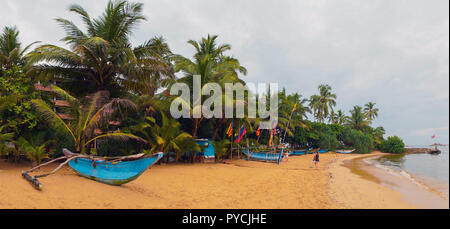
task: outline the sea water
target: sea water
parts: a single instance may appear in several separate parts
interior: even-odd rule
[[[449,182],[449,146],[442,146],[438,148],[441,150],[441,154],[436,155],[424,153],[418,154],[408,154],[388,155],[380,157],[377,161],[382,165],[388,167],[395,170],[402,171],[425,178],[430,178],[447,183]],[[418,147],[419,148],[427,148],[426,146]]]

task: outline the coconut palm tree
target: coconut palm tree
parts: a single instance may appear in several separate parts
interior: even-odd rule
[[[335,114],[334,112],[334,123],[340,125],[341,125],[345,124],[347,117],[342,110],[338,110]]]
[[[365,104],[365,108],[364,109],[365,115],[369,121],[375,120],[373,119],[378,116],[378,113],[379,109],[377,108],[375,108],[376,103],[368,102],[370,103]]]
[[[146,142],[143,139],[132,134],[119,132],[107,133],[96,135],[94,130],[108,124],[115,115],[119,115],[123,118],[126,112],[136,110],[136,105],[130,100],[117,98],[110,100],[108,91],[100,91],[90,96],[89,102],[85,106],[77,99],[59,87],[52,85],[51,88],[54,93],[69,103],[69,107],[64,110],[69,119],[67,123],[60,117],[52,107],[40,99],[35,99],[31,100],[32,104],[47,122],[58,132],[69,135],[75,143],[76,151],[80,152],[84,154],[87,146],[97,139],[104,138],[112,138],[120,140],[124,140],[133,139]]]
[[[192,60],[182,56],[178,55],[174,57],[175,63],[175,71],[178,72],[178,71],[182,72],[184,76],[177,81],[187,84],[189,86],[191,93],[191,98],[193,91],[193,80],[195,75],[199,75],[201,80],[201,86],[212,82],[217,83],[222,86],[226,83],[235,83],[237,82],[245,84],[238,76],[238,72],[245,75],[248,71],[241,65],[237,59],[225,55],[224,52],[230,49],[230,45],[217,45],[215,41],[218,36],[209,36],[198,42],[191,40],[187,42],[192,45],[196,50],[196,52]],[[204,118],[203,116],[199,118],[192,118],[193,128],[192,136],[196,138],[199,127]],[[201,109],[198,107],[194,107],[194,101],[190,105],[191,116],[195,109]],[[203,104],[204,97],[201,98],[201,104]]]
[[[347,118],[347,123],[351,128],[362,131],[362,130],[364,127],[369,125],[369,121],[367,121],[364,114],[362,110],[362,107],[358,106],[354,106],[354,107],[350,112],[351,116]]]
[[[278,94],[279,101],[278,114],[278,121],[277,125],[282,129],[282,139],[283,141],[286,133],[289,136],[293,136],[293,132],[297,126],[298,127],[308,129],[309,125],[304,121],[308,118],[306,114],[311,112],[309,108],[304,105],[308,100],[304,98],[300,94],[296,93],[288,95],[287,96],[284,87]]]
[[[200,148],[190,134],[187,133],[180,130],[180,124],[177,120],[169,118],[162,112],[159,117],[160,121],[159,121],[154,117],[146,117],[144,122],[143,122],[131,127],[131,129],[141,136],[148,142],[151,143],[151,148],[146,151],[150,153],[159,152],[175,152],[176,157],[176,161],[178,161],[179,157],[185,153],[192,151],[200,151]]]
[[[57,21],[64,29],[67,35],[62,39],[70,48],[65,48],[47,44],[39,47],[33,52],[29,56],[33,63],[41,63],[34,67],[34,73],[42,77],[50,76],[51,80],[57,81],[74,93],[82,95],[103,90],[107,90],[116,95],[126,89],[130,90],[138,94],[153,94],[164,80],[173,79],[173,73],[172,68],[167,60],[171,54],[169,47],[162,37],[155,37],[138,46],[133,47],[130,41],[130,35],[139,23],[145,19],[142,13],[143,3],[130,3],[123,0],[118,1],[109,1],[104,12],[100,17],[93,19],[84,8],[78,5],[71,5],[70,11],[80,16],[86,28],[85,32],[71,21],[59,17]]]
[[[385,130],[384,128],[380,126],[380,127],[375,128],[374,132],[373,130],[374,141],[377,146],[381,145],[384,139]]]
[[[313,110],[315,118],[321,123],[329,116],[333,110],[333,108],[336,104],[336,94],[331,93],[331,89],[330,85],[322,84],[318,86],[319,91],[319,95],[312,95],[310,98],[310,108]]]
[[[0,34],[0,76],[2,71],[13,68],[11,67],[15,65],[21,67],[25,67],[26,63],[25,53],[30,49],[30,47],[39,42],[34,42],[24,47],[19,40],[19,30],[15,27],[11,27],[5,26],[3,30],[2,34]]]

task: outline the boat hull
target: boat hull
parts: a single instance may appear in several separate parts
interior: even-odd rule
[[[290,157],[292,154],[292,156],[303,155],[307,153],[307,151],[305,150],[296,150],[289,153]]]
[[[349,154],[353,152],[355,150],[337,150],[334,152],[338,153],[343,154]]]
[[[243,154],[246,155],[249,160],[253,160],[269,162],[280,163],[282,158],[283,158],[283,151],[280,153],[265,153],[253,152],[249,152],[245,150],[243,150]]]
[[[324,153],[328,152],[328,149],[322,149],[324,150],[320,150],[316,151],[318,150],[308,151],[308,153],[314,153],[319,152],[320,153]]]
[[[75,172],[81,176],[100,182],[111,185],[121,185],[132,181],[139,177],[143,172],[163,157],[163,153],[158,153],[150,157],[146,157],[132,161],[128,161],[110,162],[103,160],[94,160],[86,158],[77,158],[69,161],[69,165]]]

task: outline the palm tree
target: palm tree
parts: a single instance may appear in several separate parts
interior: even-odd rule
[[[366,116],[369,121],[372,121],[376,116],[377,118],[378,114],[379,109],[377,108],[375,108],[376,103],[368,102],[370,103],[365,104],[365,106],[364,111]]]
[[[347,117],[347,115],[346,117],[342,110],[338,110],[335,114],[334,112],[334,123],[340,125],[341,125],[345,124]]]
[[[348,116],[347,122],[350,127],[354,129],[362,131],[362,130],[364,127],[369,125],[369,123],[366,119],[363,112],[362,111],[362,107],[358,106],[354,106],[354,107],[350,112],[351,116],[349,118]]]
[[[19,32],[16,27],[11,27],[5,26],[3,30],[2,34],[0,34],[0,75],[3,70],[11,69],[15,65],[20,67],[24,67],[26,63],[25,54],[32,45],[38,42],[34,42],[24,47],[23,47],[19,40]]]
[[[220,161],[223,157],[226,153],[227,154],[230,144],[230,140],[226,139],[225,139],[218,141],[214,141],[213,144],[216,158]]]
[[[375,128],[374,132],[373,130],[374,141],[378,147],[382,143],[384,139],[385,130],[384,128],[380,126],[380,127]]]
[[[176,161],[178,161],[179,157],[185,153],[192,151],[200,151],[200,148],[190,134],[187,133],[180,130],[180,124],[177,120],[168,118],[164,113],[160,113],[160,119],[159,123],[154,117],[146,117],[145,121],[136,125],[130,128],[140,135],[151,144],[151,148],[147,152],[151,153],[158,152],[175,152],[176,157]]]
[[[57,22],[65,29],[67,35],[62,39],[71,48],[67,49],[49,44],[39,47],[29,55],[31,61],[41,63],[34,68],[34,72],[41,76],[51,76],[52,80],[59,82],[76,94],[82,95],[103,90],[107,90],[114,94],[121,92],[124,87],[138,94],[154,94],[160,83],[173,78],[173,70],[167,60],[171,53],[167,44],[161,36],[153,38],[133,48],[130,39],[130,35],[135,27],[146,18],[142,14],[143,3],[130,3],[123,0],[118,1],[109,1],[103,15],[94,19],[80,5],[72,5],[69,10],[79,15],[87,30],[83,31],[72,22],[66,19],[58,18]]]
[[[6,133],[3,133],[4,129],[8,126],[7,125],[3,125],[1,126],[0,127],[0,156],[3,155],[8,154],[9,148],[7,144],[8,144],[12,141],[14,137],[14,133],[10,132]]]
[[[321,123],[328,117],[333,110],[333,108],[336,104],[336,94],[331,93],[331,88],[329,85],[323,84],[318,86],[319,91],[319,95],[312,95],[310,98],[310,106],[314,113],[315,118]]]
[[[238,78],[238,73],[246,74],[247,70],[241,65],[237,59],[225,55],[224,52],[230,49],[230,45],[217,45],[215,41],[218,36],[209,36],[198,42],[191,40],[187,42],[192,45],[196,50],[193,60],[187,58],[179,55],[174,57],[176,69],[175,70],[176,72],[180,71],[185,75],[177,81],[185,83],[189,86],[191,93],[193,93],[193,83],[194,75],[199,75],[201,78],[201,86],[207,83],[213,82],[223,86],[226,83],[230,83],[239,82],[243,84],[245,83]],[[203,116],[199,118],[192,118],[193,127],[192,136],[196,139],[200,124],[204,118]],[[194,107],[195,101],[192,102],[190,107],[191,115],[199,107]],[[203,104],[204,97],[201,98]]]
[[[100,91],[90,96],[90,100],[87,106],[82,106],[80,101],[62,89],[54,85],[51,86],[52,91],[69,103],[69,108],[64,111],[70,116],[68,123],[64,122],[62,118],[47,104],[42,99],[36,99],[30,100],[35,107],[42,115],[45,120],[58,132],[71,136],[75,144],[76,150],[84,154],[86,148],[89,144],[97,139],[104,138],[112,138],[120,140],[124,140],[133,139],[142,141],[146,141],[132,134],[119,132],[105,133],[95,136],[94,130],[109,122],[115,115],[119,115],[123,117],[125,112],[129,111],[136,110],[136,105],[131,101],[127,99],[120,99],[116,98],[109,101],[109,93],[106,91]]]
[[[15,142],[18,146],[19,150],[20,151],[26,154],[27,158],[31,161],[32,161],[32,168],[36,165],[41,163],[43,159],[47,159],[49,158],[49,154],[46,149],[49,144],[53,142],[53,140],[51,140],[47,141],[42,144],[38,145],[32,137],[30,141],[29,141],[22,137],[21,137]]]
[[[304,105],[308,100],[304,98],[300,94],[296,93],[288,95],[287,96],[284,87],[282,91],[278,93],[279,103],[278,114],[279,112],[278,121],[278,126],[283,130],[281,136],[284,141],[285,133],[291,137],[296,127],[308,129],[309,125],[305,121],[307,118],[307,113],[311,113],[310,109]]]

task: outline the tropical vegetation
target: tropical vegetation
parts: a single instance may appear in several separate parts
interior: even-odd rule
[[[292,148],[354,148],[359,153],[367,153],[375,149],[396,153],[402,151],[404,144],[397,136],[384,139],[384,127],[372,127],[373,122],[381,113],[374,102],[369,102],[363,106],[355,106],[347,113],[341,109],[337,109],[337,96],[330,85],[322,84],[318,86],[318,93],[307,97],[299,92],[288,93],[285,89],[279,90],[279,116],[275,130],[259,130],[261,118],[250,118],[247,114],[235,120],[223,117],[191,116],[199,107],[189,105],[190,118],[173,118],[170,114],[170,105],[178,96],[168,93],[175,83],[185,83],[189,86],[192,100],[184,103],[197,104],[193,100],[193,79],[197,74],[201,80],[201,87],[208,83],[218,83],[224,91],[225,83],[246,84],[247,69],[231,53],[231,45],[220,43],[217,35],[208,35],[198,40],[191,40],[187,42],[194,52],[190,58],[173,53],[163,36],[150,37],[141,44],[133,44],[131,37],[139,24],[146,21],[142,3],[134,3],[123,0],[110,0],[101,16],[93,17],[82,6],[74,4],[69,7],[69,12],[78,16],[84,24],[78,25],[68,19],[58,18],[55,22],[67,33],[60,39],[65,42],[65,47],[45,43],[35,47],[38,41],[24,46],[20,43],[19,30],[14,26],[5,27],[0,37],[0,154],[14,162],[26,159],[39,163],[47,158],[59,156],[63,147],[85,154],[95,154],[104,156],[130,154],[140,152],[149,153],[164,152],[166,157],[175,157],[174,162],[183,159],[186,152],[195,152],[202,149],[194,141],[199,138],[210,138],[215,146],[217,160],[228,158],[237,152],[236,147],[268,147],[271,133],[275,133],[271,143],[285,143]],[[245,141],[234,144],[235,135],[243,125],[246,129]],[[230,100],[235,104],[243,101],[235,96],[229,98],[223,93],[222,101]],[[209,97],[204,95],[197,99],[203,104]],[[247,92],[244,99],[255,96]],[[231,123],[232,135],[227,134]]]

